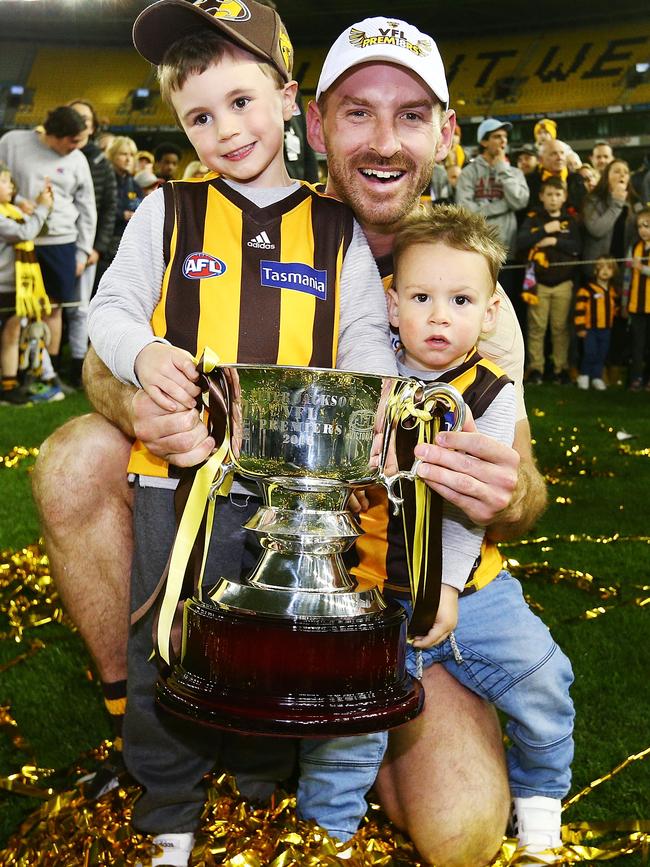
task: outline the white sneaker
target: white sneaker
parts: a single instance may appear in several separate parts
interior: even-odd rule
[[[577,380],[577,387],[582,390],[587,390],[589,387],[589,379],[588,375],[578,375]]]
[[[559,864],[562,858],[549,850],[562,847],[561,832],[561,800],[541,796],[534,796],[527,798],[514,798],[512,812],[513,830],[519,842],[519,850],[536,858],[535,862],[517,861],[518,867],[524,867],[528,864]]]
[[[163,849],[162,853],[154,855],[150,862],[136,862],[136,867],[148,867],[149,864],[154,865],[174,867],[187,867],[193,849],[195,834],[187,832],[188,833],[177,833],[161,834],[153,837],[152,843]]]
[[[591,384],[594,389],[600,391],[606,390],[607,387],[604,381],[600,378],[595,378],[591,380]]]

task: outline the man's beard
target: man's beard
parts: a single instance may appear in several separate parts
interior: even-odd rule
[[[376,154],[369,152],[347,159],[328,155],[328,174],[336,194],[352,208],[358,221],[363,225],[380,227],[387,229],[397,226],[418,202],[422,192],[430,183],[435,163],[433,153],[430,160],[419,166],[407,155],[401,154],[389,159],[378,158]],[[391,190],[394,182],[387,182],[383,192],[381,182],[377,182],[375,190],[368,190],[361,179],[359,169],[368,166],[383,171],[404,171],[408,177],[407,184],[400,188],[399,192]]]

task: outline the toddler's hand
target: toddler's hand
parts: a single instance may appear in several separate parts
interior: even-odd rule
[[[456,627],[458,619],[458,591],[453,587],[443,584],[441,590],[441,594],[439,606],[434,624],[426,636],[419,636],[413,639],[412,643],[414,647],[424,649],[432,647],[443,642]]]
[[[135,372],[144,390],[158,406],[167,411],[174,412],[184,408],[193,409],[200,389],[196,382],[198,376],[192,356],[184,350],[164,343],[152,342],[141,350],[135,361]]]

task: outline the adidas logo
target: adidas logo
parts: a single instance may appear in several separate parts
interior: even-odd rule
[[[247,246],[260,249],[273,250],[275,249],[275,245],[271,243],[270,239],[265,231],[263,231],[254,238],[247,242]]]

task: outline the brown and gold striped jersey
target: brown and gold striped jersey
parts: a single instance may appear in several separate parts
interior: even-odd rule
[[[608,329],[612,327],[615,315],[618,309],[618,297],[613,284],[606,289],[595,283],[591,283],[586,286],[580,287],[576,295],[574,321],[577,330]]]
[[[409,597],[410,589],[404,527],[402,516],[396,516],[389,510],[387,496],[383,487],[376,486],[366,491],[371,507],[359,517],[364,534],[356,542],[355,550],[348,555],[347,562],[350,570],[363,585],[374,584],[396,595]],[[475,419],[480,417],[503,387],[511,381],[498,366],[474,351],[469,353],[464,363],[440,377],[437,381],[450,383],[461,392]],[[501,570],[503,561],[496,545],[485,537],[478,558],[462,593],[467,595],[488,584]],[[432,520],[428,530],[441,536],[440,517],[436,526]],[[439,549],[441,543],[439,537],[430,547]]]
[[[163,186],[165,201],[164,255],[166,265],[160,299],[151,318],[154,333],[198,357],[207,345],[225,362],[285,364],[334,368],[337,356],[341,267],[353,233],[353,216],[348,207],[304,184],[281,201],[261,209],[214,174],[204,179],[171,182]],[[129,468],[130,472],[161,476],[167,474],[166,463],[150,455],[140,442],[135,444]]]
[[[638,269],[632,269],[632,273],[629,291],[628,312],[633,313],[650,313],[650,277],[643,274]],[[632,258],[643,259],[646,265],[649,261],[648,252],[645,247],[645,242],[641,240],[634,245],[632,254]]]

